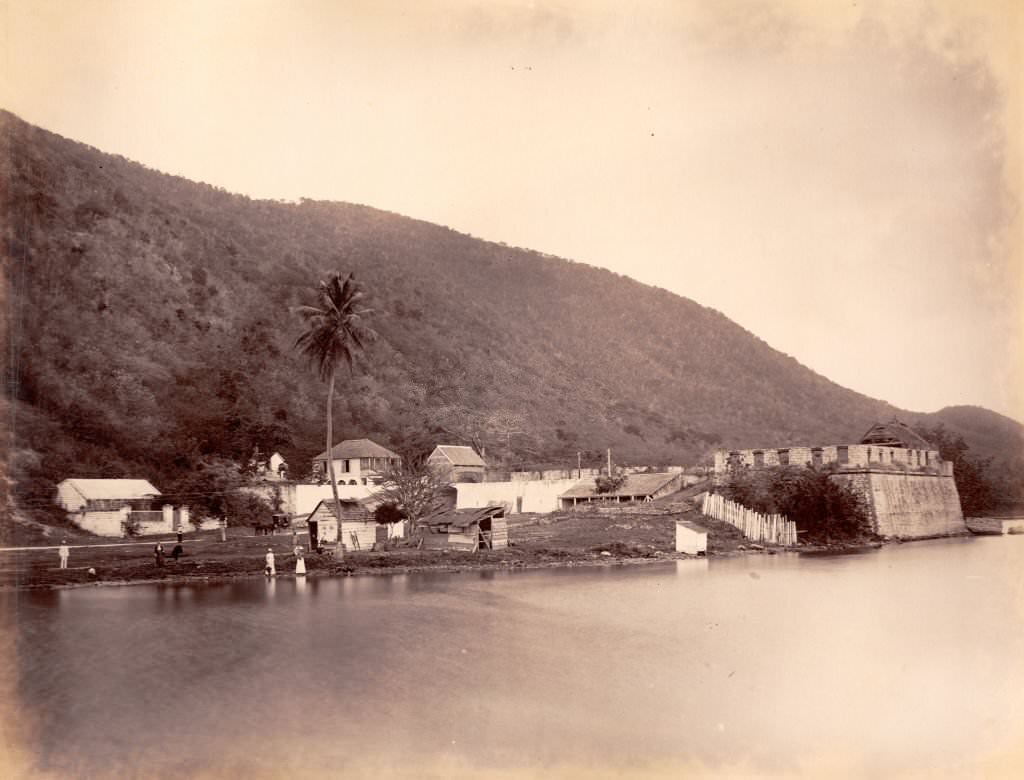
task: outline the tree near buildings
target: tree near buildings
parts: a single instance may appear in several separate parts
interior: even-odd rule
[[[373,311],[363,306],[365,295],[351,273],[343,280],[340,274],[332,273],[318,284],[316,305],[299,307],[295,310],[307,329],[295,341],[295,347],[308,358],[328,387],[326,406],[326,446],[328,475],[332,488],[339,529],[342,525],[341,511],[331,450],[333,446],[333,402],[337,370],[347,364],[351,374],[357,359],[368,343],[376,335],[367,322]],[[343,553],[340,536],[336,554],[340,557]]]
[[[421,519],[444,505],[444,493],[450,487],[445,474],[428,463],[425,455],[402,458],[398,465],[385,472],[383,485],[374,495],[381,500],[383,505],[392,504],[409,520],[410,530],[414,530]]]
[[[941,459],[953,462],[953,475],[961,503],[962,512],[966,515],[975,515],[992,508],[999,503],[999,489],[992,476],[992,458],[974,458],[969,455],[969,447],[962,435],[951,432],[941,423],[931,428],[918,426],[917,431],[938,449]]]

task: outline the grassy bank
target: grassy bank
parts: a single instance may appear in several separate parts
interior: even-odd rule
[[[674,552],[674,516],[568,514],[514,516],[509,520],[510,545],[507,549],[481,552],[429,551],[406,547],[383,551],[356,551],[347,553],[342,560],[313,553],[304,557],[309,576],[339,576],[433,570],[444,571],[583,565],[668,560],[682,556]],[[254,536],[246,529],[232,529],[226,542],[215,532],[185,535],[185,554],[178,562],[167,557],[162,568],[156,565],[152,551],[156,540],[161,540],[168,555],[176,541],[172,535],[148,539],[107,541],[81,536],[67,541],[72,546],[68,570],[59,569],[55,544],[0,551],[0,587],[12,588],[57,587],[100,583],[215,580],[262,575],[267,547],[274,549],[279,577],[294,574],[293,538],[291,532],[270,536]],[[755,548],[731,526],[702,517],[701,523],[709,528],[709,555],[723,555]],[[298,535],[298,543],[307,546],[305,533]]]

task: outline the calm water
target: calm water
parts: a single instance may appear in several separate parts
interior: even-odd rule
[[[867,776],[934,767],[958,775],[1024,744],[1024,536],[916,543],[848,557],[764,556],[619,568],[267,582],[260,580],[205,587],[139,586],[6,595],[3,617],[16,659],[6,681],[19,712],[13,727],[38,771],[61,777],[196,776],[264,777],[388,773],[404,776],[563,773],[570,768],[661,772],[678,768],[765,774],[817,773],[824,767]]]

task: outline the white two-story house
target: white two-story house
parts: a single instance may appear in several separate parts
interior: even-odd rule
[[[380,484],[388,470],[398,466],[401,460],[397,454],[368,439],[343,440],[330,450],[336,479],[339,485],[369,485]],[[313,471],[319,480],[330,480],[327,465],[328,453],[324,452],[313,458]]]

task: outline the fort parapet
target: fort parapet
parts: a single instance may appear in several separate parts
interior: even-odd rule
[[[715,453],[715,473],[717,483],[733,468],[758,468],[776,466],[810,466],[819,467],[834,463],[839,470],[872,468],[880,470],[897,470],[953,477],[952,463],[941,459],[937,450],[859,444],[810,447],[767,448],[739,450],[720,450]]]

